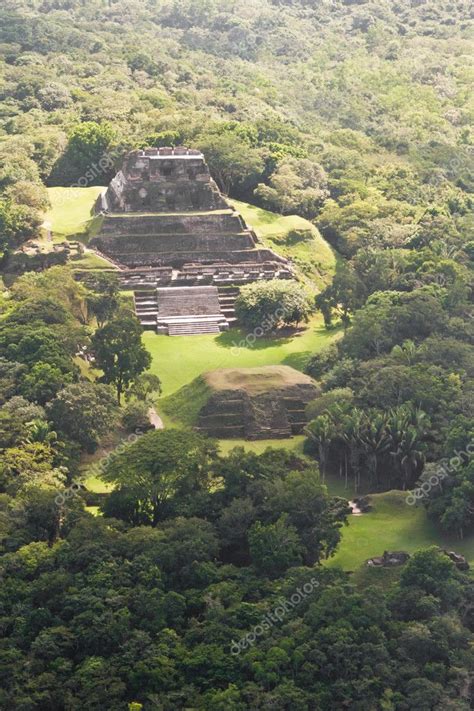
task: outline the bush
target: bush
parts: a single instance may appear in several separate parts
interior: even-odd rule
[[[307,322],[311,311],[310,300],[306,291],[301,285],[292,281],[283,281],[274,280],[267,282],[258,282],[243,286],[235,303],[236,316],[246,328],[260,328],[264,332],[283,325],[297,324],[303,321]]]
[[[133,400],[126,405],[123,410],[122,419],[123,426],[125,427],[128,432],[145,431],[153,428],[149,420],[148,413],[149,405],[143,401]]]

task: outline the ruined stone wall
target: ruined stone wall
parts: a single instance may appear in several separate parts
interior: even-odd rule
[[[123,215],[105,216],[101,229],[101,234],[127,235],[132,234],[136,235],[141,234],[176,234],[199,233],[211,233],[218,234],[223,232],[238,233],[245,231],[247,227],[238,213],[229,213],[225,214],[217,213],[215,214],[191,215]]]
[[[143,252],[155,251],[160,253],[185,251],[194,252],[238,251],[253,249],[254,244],[250,235],[245,233],[241,235],[224,234],[204,235],[189,234],[185,235],[176,235],[172,234],[160,235],[149,234],[143,235],[129,235],[126,242],[118,244],[114,235],[104,235],[93,241],[100,251],[113,253],[118,246],[120,252],[138,251]]]
[[[110,243],[106,243],[102,238],[95,238],[93,246],[126,267],[165,266],[171,266],[178,268],[190,263],[205,264],[225,263],[234,264],[244,263],[256,265],[276,261],[275,255],[271,250],[263,249],[235,250],[225,248],[225,242],[220,244],[218,249],[203,249],[201,243],[198,249],[188,250],[184,249],[178,250],[173,247],[168,251],[159,251],[152,241],[147,244],[142,241],[138,241],[135,237],[129,236],[126,241],[122,237],[120,242],[112,239]],[[279,262],[285,262],[280,257]]]
[[[282,390],[275,390],[251,396],[244,390],[226,390],[214,393],[200,412],[198,419],[198,429],[212,437],[223,438],[242,438],[249,439],[284,438],[301,433],[307,422],[305,407],[318,393],[317,386],[309,384],[300,384],[287,387]]]

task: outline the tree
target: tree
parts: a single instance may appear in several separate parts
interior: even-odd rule
[[[311,421],[305,429],[305,433],[313,443],[315,443],[318,449],[318,458],[322,473],[323,481],[324,481],[327,469],[327,459],[331,443],[334,438],[334,425],[332,420],[329,416],[322,414]]]
[[[22,395],[28,399],[37,403],[43,405],[54,397],[64,384],[70,381],[72,376],[70,374],[64,375],[59,368],[53,366],[48,363],[42,363],[40,362],[35,364],[29,372],[23,376],[19,389]]]
[[[96,318],[98,327],[101,328],[107,321],[111,319],[117,310],[119,305],[119,281],[117,276],[113,273],[96,273],[87,283],[92,289],[92,293],[88,294],[87,299],[88,306],[91,312]]]
[[[284,514],[274,523],[265,525],[258,521],[250,528],[248,536],[251,560],[256,568],[266,574],[273,577],[280,575],[289,567],[298,565],[301,561],[303,550],[296,528],[288,523],[288,517]]]
[[[113,170],[113,162],[107,155],[107,151],[111,148],[117,137],[116,129],[108,122],[85,121],[73,127],[70,133],[66,150],[54,167],[48,182],[55,185],[78,183],[80,187],[86,187],[92,185],[101,185],[105,183]]]
[[[123,311],[96,332],[92,339],[92,349],[97,367],[104,371],[102,378],[103,382],[113,384],[116,389],[118,405],[120,405],[122,395],[141,373],[151,365],[151,356],[143,345],[141,339],[142,328],[138,320],[131,312]]]
[[[260,329],[262,335],[267,331],[276,329],[283,324],[288,325],[295,325],[303,321],[308,321],[311,310],[309,298],[303,286],[290,282],[275,280],[265,282],[256,282],[242,287],[235,303],[235,311],[238,319],[249,329]]]
[[[40,213],[25,205],[19,205],[8,199],[4,199],[0,198],[0,258],[4,256],[27,240],[35,236],[38,232],[41,222]]]
[[[41,362],[47,363],[51,366],[57,368],[63,373],[75,373],[78,369],[71,359],[74,342],[79,346],[83,338],[81,331],[76,338],[73,329],[73,334],[67,334],[65,330],[60,334],[56,328],[40,324],[31,323],[20,325],[6,321],[0,325],[0,356],[12,361],[24,364],[31,367],[36,363]],[[71,339],[72,343],[65,343],[62,333],[67,339]]]
[[[323,315],[326,327],[331,326],[334,315],[340,318],[345,332],[351,321],[351,315],[359,308],[363,305],[366,297],[366,292],[363,284],[354,271],[351,265],[344,262],[336,266],[336,271],[331,285],[318,294],[315,299],[316,307],[320,309]]]
[[[107,386],[86,381],[82,381],[66,386],[58,392],[54,400],[48,403],[47,411],[53,422],[56,430],[82,445],[89,451],[94,451],[103,435],[113,427],[114,421],[117,416],[117,409],[111,389]]]
[[[456,535],[461,539],[474,528],[474,462],[469,462],[458,468],[445,482],[436,487],[431,488],[426,504],[428,514],[443,530]],[[440,464],[435,469],[435,476],[442,470]]]
[[[224,131],[220,133],[213,133],[201,136],[198,141],[198,146],[203,152],[209,165],[210,171],[224,193],[228,194],[234,189],[238,188],[243,191],[251,192],[257,183],[263,170],[264,164],[260,152],[254,148],[243,138],[231,131]]]
[[[106,510],[111,514],[113,511],[133,523],[157,525],[160,521],[179,511],[198,503],[199,497],[207,492],[212,478],[212,465],[216,458],[216,447],[212,441],[196,433],[176,430],[155,430],[141,436],[139,441],[127,447],[125,451],[110,462],[104,473],[104,479],[113,483],[118,487],[107,504]]]
[[[149,418],[149,405],[144,401],[134,399],[127,403],[123,409],[122,414],[122,423],[128,432],[135,432],[139,431],[144,432],[153,427]]]
[[[18,393],[19,382],[22,376],[26,371],[26,366],[20,363],[9,361],[4,358],[0,358],[0,405],[3,405],[5,401]]]
[[[458,600],[459,586],[457,582],[457,572],[453,562],[439,549],[435,547],[416,551],[403,569],[400,580],[400,587],[406,589],[412,586],[427,594],[433,595],[439,599],[445,604]]]
[[[268,185],[262,183],[258,185],[254,194],[263,201],[264,206],[271,210],[275,210],[283,214],[296,213],[312,219],[317,213],[321,205],[329,195],[327,188],[327,180],[324,168],[320,165],[308,159],[291,157],[285,157],[279,163],[276,169],[271,176]]]
[[[6,449],[2,454],[2,460],[0,466],[0,488],[10,494],[17,494],[21,491],[26,491],[32,486],[38,486],[52,490],[61,488],[65,481],[65,472],[61,469],[54,467],[54,452],[49,444],[38,442],[26,442],[19,446]]]
[[[264,507],[267,512],[281,512],[288,516],[288,522],[295,526],[304,547],[303,552],[304,563],[310,566],[320,562],[321,558],[329,558],[336,551],[340,538],[340,528],[345,523],[350,511],[345,499],[328,496],[327,489],[321,481],[318,468],[306,468],[302,471],[291,471],[284,477],[280,476],[270,483],[267,490],[268,494],[268,499]]]
[[[128,391],[126,397],[128,398],[133,397],[141,401],[146,402],[153,399],[153,396],[161,395],[161,382],[158,376],[151,373],[147,373],[146,372],[138,376]]]
[[[29,402],[21,396],[17,395],[8,400],[0,409],[0,448],[6,448],[28,439],[29,433],[29,423],[36,421],[45,421],[46,417],[44,409],[38,405]]]

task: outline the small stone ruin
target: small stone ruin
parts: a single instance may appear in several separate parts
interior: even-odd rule
[[[203,154],[196,150],[180,148],[153,148],[133,151],[126,156],[121,169],[97,200],[94,212],[103,216],[100,230],[89,245],[119,269],[123,287],[134,289],[136,311],[142,325],[170,335],[219,332],[226,329],[235,318],[233,306],[240,285],[257,280],[278,278],[291,279],[293,274],[286,260],[260,244],[257,236],[221,193],[211,176]],[[206,308],[201,312],[195,312],[198,302]],[[173,288],[182,290],[173,297],[169,290]],[[180,329],[168,328],[173,324],[176,319]],[[208,311],[218,307],[217,314]]]
[[[374,557],[367,560],[367,566],[372,567],[390,567],[399,566],[405,564],[410,557],[408,553],[403,551],[395,552],[384,551],[383,555],[378,557]]]
[[[470,567],[468,562],[465,557],[461,554],[454,552],[456,551],[451,551],[443,550],[443,552],[455,565],[459,570],[463,571],[467,571]]]
[[[202,376],[209,389],[209,395],[198,414],[197,427],[200,431],[212,437],[228,439],[241,438],[252,440],[276,438],[286,438],[302,433],[307,421],[305,410],[307,404],[319,394],[319,388],[311,378],[287,366],[267,366],[259,368],[246,368],[224,369],[209,372]]]

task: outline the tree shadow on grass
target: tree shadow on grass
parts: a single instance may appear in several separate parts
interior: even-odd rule
[[[258,338],[254,337],[253,331],[246,332],[244,329],[234,328],[223,332],[214,340],[218,345],[225,348],[241,348],[255,350],[260,350],[268,348],[273,348],[291,343],[294,339],[304,334],[306,330],[305,328],[286,328]]]

